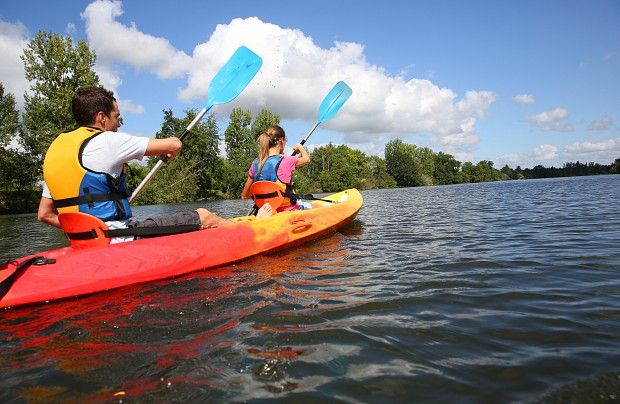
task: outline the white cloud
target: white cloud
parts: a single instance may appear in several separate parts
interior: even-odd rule
[[[610,164],[617,158],[620,156],[620,138],[610,138],[610,139],[593,142],[586,141],[584,142],[576,142],[564,147],[563,154],[565,161],[574,161],[578,160],[590,162],[597,162],[603,164]]]
[[[517,153],[511,153],[500,156],[497,160],[496,158],[496,164],[497,162],[498,166],[508,164],[510,165],[521,161],[522,160],[521,156]]]
[[[119,108],[123,113],[140,114],[144,113],[144,107],[141,105],[137,105],[133,102],[130,100],[124,100],[122,99],[118,101],[119,103]]]
[[[222,114],[239,105],[256,110],[266,108],[277,112],[286,120],[300,119],[315,121],[319,103],[335,83],[343,79],[353,90],[353,95],[335,118],[323,124],[325,128],[345,133],[346,141],[354,143],[369,142],[379,134],[390,136],[417,134],[429,134],[440,144],[456,149],[474,145],[479,141],[476,129],[476,119],[483,116],[495,99],[495,95],[488,91],[468,91],[461,100],[451,89],[440,87],[428,80],[415,78],[408,80],[401,76],[390,76],[379,66],[370,64],[365,58],[363,45],[351,42],[337,42],[328,49],[317,46],[312,39],[299,30],[282,27],[262,21],[255,17],[234,19],[227,24],[218,24],[207,41],[196,46],[191,56],[177,50],[165,39],[140,32],[136,24],[124,25],[116,20],[122,13],[121,2],[100,0],[90,4],[83,13],[90,45],[98,57],[98,73],[105,71],[108,82],[118,85],[121,81],[119,73],[112,67],[119,63],[150,71],[162,79],[188,76],[187,86],[180,91],[179,97],[185,101],[206,100],[208,87],[212,78],[238,46],[245,45],[263,57],[263,67],[236,102],[218,107]]]
[[[14,95],[18,110],[22,110],[24,102],[23,96],[25,91],[29,88],[29,84],[25,77],[23,62],[20,57],[29,40],[28,37],[28,30],[21,22],[11,23],[0,20],[0,57],[2,61],[0,64],[0,80],[3,84],[6,92]]]
[[[456,152],[451,153],[455,159],[461,162],[470,162],[474,164],[477,164],[478,160],[477,162],[475,159],[474,153],[462,151],[464,152],[458,151],[454,151]]]
[[[509,153],[501,156],[493,160],[496,168],[500,168],[506,165],[515,168],[519,166],[522,168],[531,168],[539,164],[546,166],[557,165],[558,161],[559,153],[555,154],[555,161],[554,158],[554,147],[557,153],[557,148],[551,145],[541,145],[530,151],[525,151],[518,153]]]
[[[73,35],[76,31],[76,27],[74,23],[68,23],[65,29],[65,32],[70,35]]]
[[[486,91],[468,91],[464,99],[458,102],[457,106],[460,111],[467,115],[471,115],[474,114],[479,116],[484,117],[486,111],[489,107],[495,100],[495,96],[492,92]]]
[[[358,143],[355,145],[355,149],[360,151],[368,156],[372,155],[379,156],[384,159],[384,154],[385,144],[386,138],[379,136],[378,137],[368,141],[362,143]],[[313,143],[304,145],[306,149],[310,152],[316,149],[327,146],[329,143]],[[285,156],[293,152],[292,145],[288,145],[290,146],[286,146]],[[337,147],[343,144],[337,143],[331,142],[330,144]]]
[[[428,79],[389,75],[383,68],[367,62],[362,44],[350,42],[335,42],[331,48],[322,48],[300,30],[280,27],[253,17],[243,19],[239,18],[217,26],[208,41],[196,45],[191,55],[178,50],[166,39],[141,32],[136,24],[123,24],[117,20],[123,13],[121,1],[98,0],[89,4],[82,14],[89,45],[97,55],[96,71],[102,84],[116,93],[125,113],[142,113],[145,109],[132,100],[120,97],[119,90],[122,84],[121,67],[126,66],[152,73],[159,79],[187,78],[187,85],[179,91],[179,97],[187,102],[205,101],[210,80],[238,46],[245,45],[263,57],[264,62],[261,71],[236,102],[217,107],[223,117],[232,108],[242,105],[255,111],[263,107],[278,112],[284,120],[316,121],[319,103],[335,83],[343,79],[353,90],[353,95],[334,119],[322,124],[323,128],[344,133],[346,142],[374,149],[379,135],[385,138],[421,134],[428,136],[451,153],[469,153],[478,142],[477,120],[483,118],[495,99],[495,94],[488,91],[469,91],[460,97],[451,89],[438,86]],[[0,78],[5,84],[6,90],[14,94],[19,106],[23,105],[23,93],[29,86],[24,77],[23,64],[19,57],[28,41],[27,29],[20,23],[12,24],[0,21],[0,55],[3,59],[0,69]],[[74,33],[75,27],[69,24],[67,30]]]
[[[602,152],[620,152],[620,137],[615,139],[610,139],[595,143],[591,142],[577,142],[572,144],[565,147],[565,151],[571,155],[588,154]]]
[[[520,94],[513,97],[513,100],[518,103],[530,105],[535,103],[535,99],[533,95],[527,94]]]
[[[560,167],[567,162],[574,162],[579,160],[583,162],[596,162],[602,164],[609,164],[615,160],[620,154],[620,138],[613,138],[596,142],[577,142],[564,146],[557,146],[549,144],[540,145],[529,152],[510,154],[504,155],[495,160],[496,167],[500,167],[506,164],[512,167],[519,165],[524,168],[531,167],[540,164],[547,167],[553,166]]]
[[[555,160],[558,156],[558,149],[556,146],[548,144],[544,144],[539,146],[534,149],[534,155],[537,159],[542,160]]]
[[[473,118],[469,118],[459,126],[458,130],[453,133],[444,135],[441,139],[441,144],[449,149],[455,146],[465,144],[469,145],[473,145],[478,143],[479,139],[475,132],[475,124],[476,120]]]
[[[608,61],[620,58],[620,51],[609,51],[611,52],[606,52],[603,56],[603,60],[606,61]]]
[[[94,68],[95,71],[99,77],[99,80],[102,86],[110,90],[114,91],[116,95],[118,86],[119,88],[122,83],[122,80],[119,74],[116,70],[114,66],[110,65],[101,64],[97,63]]]
[[[602,131],[607,130],[611,127],[613,123],[613,119],[609,116],[603,116],[598,120],[594,121],[589,124],[588,129],[592,131]]]
[[[527,119],[531,124],[541,129],[549,131],[569,132],[574,130],[567,120],[569,113],[565,108],[555,108],[553,110],[530,116]]]
[[[179,77],[186,73],[191,58],[183,52],[177,50],[165,39],[142,33],[133,22],[129,27],[114,20],[123,14],[120,1],[97,0],[87,6],[81,16],[86,21],[86,31],[90,47],[97,53],[97,64],[108,65],[116,63],[124,63],[139,69],[144,69],[152,72],[162,79]]]

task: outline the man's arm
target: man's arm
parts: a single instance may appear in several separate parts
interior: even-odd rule
[[[182,145],[181,141],[176,137],[171,137],[160,139],[150,139],[144,156],[154,156],[166,154],[170,158],[174,157],[181,149]]]
[[[52,199],[44,197],[41,197],[38,209],[37,219],[42,222],[61,229],[59,222],[57,213]]]

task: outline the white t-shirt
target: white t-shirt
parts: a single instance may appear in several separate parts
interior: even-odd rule
[[[82,164],[87,168],[94,171],[110,174],[113,178],[118,178],[122,172],[123,165],[132,160],[142,160],[147,148],[150,138],[133,136],[123,132],[103,132],[103,133],[91,139],[84,148],[82,155]],[[45,182],[43,186],[42,196],[51,199],[51,194]]]

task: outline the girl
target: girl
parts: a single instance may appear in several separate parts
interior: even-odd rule
[[[296,144],[293,148],[297,152],[298,156],[283,156],[284,148],[286,141],[286,136],[284,131],[280,126],[272,125],[267,128],[265,132],[258,137],[259,157],[253,161],[248,171],[248,177],[241,195],[244,200],[252,196],[251,187],[255,181],[270,181],[275,183],[280,187],[285,198],[281,205],[277,207],[277,211],[295,210],[300,209],[300,205],[295,199],[292,183],[292,175],[294,170],[298,167],[304,166],[310,162],[310,158],[304,147],[300,144]]]

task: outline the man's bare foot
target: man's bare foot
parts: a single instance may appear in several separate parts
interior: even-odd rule
[[[265,203],[258,211],[256,215],[257,219],[269,217],[273,215],[273,209],[269,203]]]
[[[201,222],[201,228],[214,228],[231,222],[227,219],[223,218],[203,208],[199,208],[195,210],[198,214]]]

